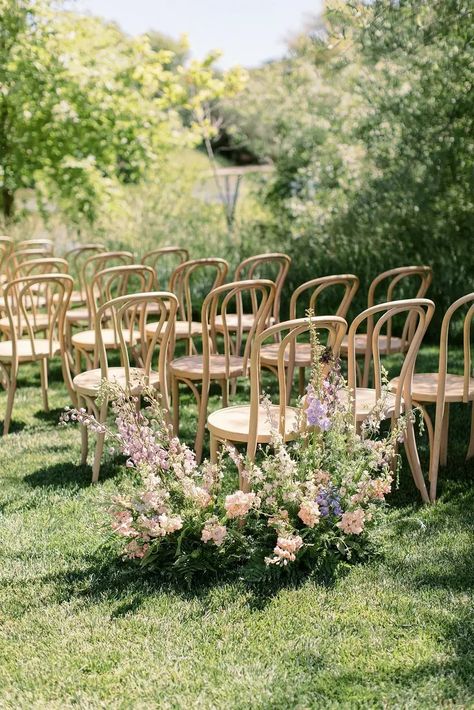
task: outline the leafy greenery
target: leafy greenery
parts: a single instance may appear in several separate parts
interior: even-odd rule
[[[474,694],[473,567],[471,563],[474,534],[473,463],[463,463],[469,428],[468,407],[453,406],[450,430],[449,468],[441,470],[439,503],[422,507],[406,468],[401,474],[401,489],[389,499],[393,510],[377,542],[384,554],[330,582],[280,586],[266,592],[240,581],[207,584],[190,592],[138,574],[136,568],[117,564],[102,544],[104,510],[116,489],[127,489],[132,473],[118,460],[109,460],[104,466],[98,486],[90,486],[90,468],[79,466],[80,431],[56,427],[59,414],[67,399],[57,362],[52,370],[51,414],[42,414],[38,368],[22,367],[11,436],[1,439],[0,531],[2,542],[0,574],[0,705],[5,708],[48,707],[136,707],[141,705],[208,708],[368,707],[470,707]],[[190,396],[183,409],[185,439],[192,442],[196,411]],[[431,370],[438,363],[435,349],[423,349],[420,368]],[[5,394],[0,392],[0,412],[5,406]]]

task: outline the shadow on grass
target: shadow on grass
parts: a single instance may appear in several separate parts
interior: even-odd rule
[[[24,477],[24,482],[34,488],[39,487],[54,488],[58,489],[74,487],[84,488],[91,486],[92,468],[90,464],[83,465],[71,463],[60,463],[42,467],[32,473]],[[99,483],[115,477],[121,473],[121,464],[123,464],[123,459],[105,460],[101,465]]]

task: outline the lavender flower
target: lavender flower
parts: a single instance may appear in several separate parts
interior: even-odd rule
[[[306,401],[307,405],[306,414],[308,425],[317,427],[324,431],[328,431],[331,427],[331,421],[328,415],[328,404],[318,398],[312,385],[308,385],[307,390],[307,396]]]
[[[342,514],[342,510],[340,504],[340,498],[333,488],[321,489],[316,498],[316,502],[319,507],[321,517],[327,517],[331,514],[339,518]]]

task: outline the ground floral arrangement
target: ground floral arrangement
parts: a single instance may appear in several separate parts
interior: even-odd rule
[[[108,396],[117,427],[105,427],[83,410],[68,410],[64,421],[77,421],[93,430],[105,432],[115,450],[127,457],[127,465],[136,471],[139,483],[130,493],[114,496],[110,512],[113,538],[119,538],[123,557],[170,578],[179,578],[190,585],[197,577],[231,572],[253,581],[285,575],[331,573],[342,563],[351,563],[365,557],[369,548],[369,532],[383,520],[385,497],[391,490],[398,464],[397,445],[403,438],[406,422],[402,416],[385,437],[381,431],[386,393],[357,433],[350,410],[350,395],[338,364],[316,343],[311,379],[305,396],[299,403],[299,432],[295,440],[285,444],[274,426],[271,445],[260,448],[255,462],[250,462],[231,445],[226,445],[216,465],[207,461],[197,466],[194,451],[174,437],[155,389],[144,385],[142,397],[146,405],[144,411],[137,408],[137,399],[116,385],[104,381],[100,397]],[[236,488],[238,474],[249,483],[246,491]]]

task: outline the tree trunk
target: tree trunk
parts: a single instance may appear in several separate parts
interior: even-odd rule
[[[2,210],[4,219],[7,224],[12,219],[14,210],[14,192],[3,186],[1,193],[2,197]]]

